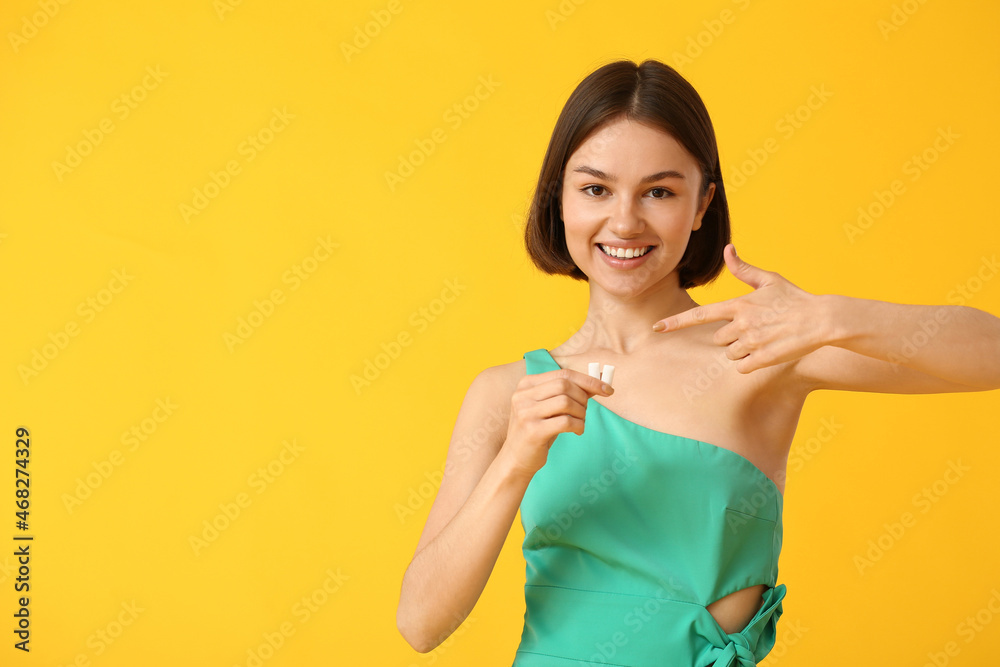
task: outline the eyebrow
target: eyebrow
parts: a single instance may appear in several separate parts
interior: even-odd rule
[[[639,183],[649,183],[669,178],[685,179],[684,175],[674,170],[667,170],[643,177]],[[600,170],[586,165],[582,165],[572,170],[575,172],[587,173],[597,178],[612,182],[618,180],[612,175],[607,174]]]

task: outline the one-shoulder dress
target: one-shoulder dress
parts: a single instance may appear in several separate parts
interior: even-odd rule
[[[591,397],[587,404],[584,434],[562,433],[552,442],[546,464],[533,476],[520,505],[526,573],[524,626],[512,667],[558,667],[578,665],[633,667],[753,667],[773,648],[786,587],[777,584],[778,559],[782,541],[782,495],[774,483],[750,461],[732,450],[648,428],[624,419]],[[710,603],[738,590],[761,584],[766,586],[759,610],[741,631],[727,634],[706,608]],[[560,368],[547,349],[538,349],[524,354],[528,375]]]

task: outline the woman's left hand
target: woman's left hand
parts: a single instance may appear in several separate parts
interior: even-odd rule
[[[726,265],[735,277],[754,288],[751,293],[721,302],[699,306],[654,323],[654,331],[668,332],[713,321],[730,321],[715,332],[712,341],[721,346],[727,346],[726,356],[736,362],[736,371],[743,373],[797,359],[826,344],[823,328],[827,325],[826,311],[821,297],[802,290],[775,272],[763,270],[738,258],[732,243],[723,250]]]

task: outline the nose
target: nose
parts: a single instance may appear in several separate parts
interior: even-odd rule
[[[643,231],[645,224],[640,207],[631,197],[621,197],[612,211],[607,227],[619,237],[624,239],[636,236]]]

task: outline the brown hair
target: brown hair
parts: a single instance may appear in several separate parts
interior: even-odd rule
[[[684,289],[709,283],[719,275],[724,264],[723,249],[730,240],[730,221],[714,130],[706,108],[695,89],[674,69],[656,60],[648,59],[638,65],[630,60],[620,60],[604,65],[586,77],[571,94],[558,118],[547,149],[529,211],[524,238],[531,261],[545,273],[566,275],[585,281],[588,277],[575,265],[567,249],[560,207],[563,173],[569,158],[585,139],[606,123],[623,117],[656,127],[673,136],[698,162],[702,171],[702,196],[712,182],[716,185],[714,195],[703,217],[701,227],[694,231],[678,267],[680,287]]]

